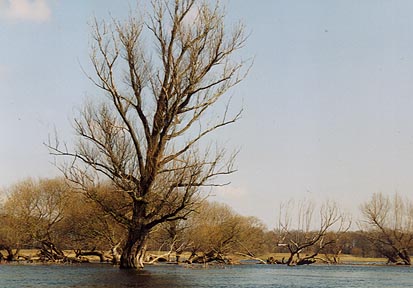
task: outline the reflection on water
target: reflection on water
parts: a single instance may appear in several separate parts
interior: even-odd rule
[[[137,271],[127,271],[108,265],[99,265],[101,264],[91,265],[88,264],[84,265],[0,265],[0,287],[181,287],[180,283],[186,279],[180,279],[179,275],[175,278],[172,272],[178,270],[165,267],[158,269],[148,269]]]
[[[393,287],[413,287],[413,270],[409,267],[361,266],[330,266],[320,265],[296,267],[288,267],[280,265],[242,265],[200,269],[173,265],[149,266],[142,271],[125,271],[109,265],[0,265],[0,287],[115,287],[236,287],[326,287],[362,287],[366,288]]]

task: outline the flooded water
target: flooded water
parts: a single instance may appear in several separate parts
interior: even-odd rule
[[[12,288],[17,287],[224,287],[292,287],[296,288],[351,287],[375,288],[386,287],[398,288],[413,287],[413,268],[409,267],[363,266],[332,266],[320,265],[293,267],[288,267],[281,265],[243,265],[208,268],[193,268],[172,265],[156,266],[148,266],[142,271],[124,271],[108,265],[0,265],[0,287]]]

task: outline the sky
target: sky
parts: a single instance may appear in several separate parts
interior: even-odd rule
[[[226,0],[227,22],[243,21],[249,33],[247,44],[240,53],[244,59],[254,58],[254,64],[247,78],[229,93],[242,105],[244,110],[241,121],[216,134],[228,147],[240,149],[237,161],[238,172],[227,178],[232,184],[215,190],[211,199],[229,204],[240,214],[259,217],[270,228],[276,225],[277,210],[280,204],[291,199],[310,199],[320,202],[326,200],[337,201],[342,209],[357,214],[360,205],[377,192],[410,195],[413,189],[413,34],[413,1],[355,1]],[[61,175],[52,164],[53,160],[43,143],[56,131],[64,139],[70,142],[74,135],[70,124],[75,112],[87,98],[100,93],[89,81],[82,70],[89,71],[90,23],[92,19],[125,18],[136,1],[82,0],[0,0],[0,178],[0,186],[4,189],[28,177],[53,177]]]

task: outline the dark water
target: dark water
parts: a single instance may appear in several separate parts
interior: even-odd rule
[[[295,287],[316,287],[320,288],[327,287],[357,287],[370,288],[391,287],[395,288],[402,287],[413,287],[413,267],[358,266],[312,266],[290,267],[279,265],[244,265],[210,268],[192,268],[171,265],[146,267],[144,271],[123,271],[108,265],[71,265],[67,266],[51,265],[0,265],[0,287],[12,288],[17,287]]]

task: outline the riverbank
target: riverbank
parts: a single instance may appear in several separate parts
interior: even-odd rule
[[[359,264],[370,265],[368,264],[375,265],[383,265],[387,263],[387,258],[371,257],[363,257],[347,254],[342,254],[336,259],[338,260],[336,264]],[[272,253],[268,254],[262,255],[256,257],[265,261],[272,256],[276,260],[281,261],[289,257],[289,253]],[[324,255],[320,255],[316,257],[316,264],[332,264],[329,258]],[[237,255],[232,255],[228,257],[230,257],[235,263],[239,263],[248,258]]]
[[[387,263],[385,258],[362,257],[348,254],[342,254],[337,258],[338,262],[334,264],[352,264],[375,265],[383,265]],[[18,254],[22,256],[18,262],[22,263],[26,262],[37,262],[38,258],[38,250],[34,249],[24,249]],[[260,261],[236,254],[232,254],[227,257],[231,260],[231,264],[257,263]],[[174,253],[171,253],[168,258],[165,251],[148,251],[148,255],[151,255],[152,257],[161,256],[160,260],[163,262],[174,262],[176,258]],[[281,262],[283,259],[287,259],[289,255],[288,253],[267,253],[269,254],[260,255],[256,258],[265,261],[272,256],[276,260]],[[98,263],[100,262],[100,257],[91,255],[93,256],[82,256],[82,258],[85,262]],[[319,255],[316,259],[316,264],[331,264],[325,255]],[[76,258],[76,253],[72,250],[64,250],[65,256],[69,258]],[[185,252],[180,255],[180,262],[183,262],[190,257],[190,252]],[[4,255],[6,255],[6,251],[0,251]],[[30,261],[25,260],[30,258]]]

